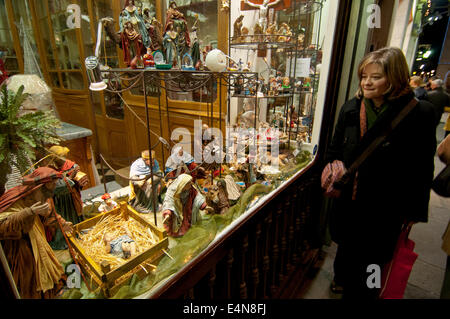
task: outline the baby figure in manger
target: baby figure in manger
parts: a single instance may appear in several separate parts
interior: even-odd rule
[[[113,234],[106,232],[103,239],[105,247],[105,252],[113,255],[118,257],[126,259],[134,257],[137,253],[137,247],[135,241],[131,238],[131,234],[129,230],[125,227],[126,234],[118,237],[114,238]]]

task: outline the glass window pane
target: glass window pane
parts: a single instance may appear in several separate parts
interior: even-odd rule
[[[95,115],[102,115],[101,102],[102,97],[103,99],[101,92],[91,91],[92,101]]]
[[[61,72],[63,83],[64,88],[71,89],[80,90],[84,89],[84,81],[81,72]]]
[[[51,86],[53,87],[60,87],[60,83],[58,75],[58,72],[49,72],[52,84],[51,82]]]
[[[210,0],[191,2],[181,1],[183,0],[173,1],[177,4],[171,9],[167,8],[172,1],[166,0],[163,9],[163,24],[164,32],[169,30],[171,23],[176,31],[178,30],[177,34],[185,34],[186,42],[190,47],[177,46],[175,57],[173,64],[183,65],[184,55],[188,54],[191,58],[194,65],[205,57],[200,53],[204,50],[209,51],[217,47],[218,31],[218,7],[219,1],[210,1]],[[167,94],[171,99],[188,101],[205,102],[205,90],[210,90],[209,86],[202,91],[198,90],[191,92],[171,92]],[[212,91],[213,100],[216,100],[217,94],[217,87],[215,84]],[[177,18],[181,12],[186,20],[186,25],[182,19]],[[206,101],[210,101],[211,97],[206,97]],[[171,58],[166,53],[166,60]],[[165,32],[165,39],[169,35]],[[211,94],[211,92],[206,93]]]
[[[50,33],[46,8],[44,4],[36,5],[36,13],[38,17],[39,31],[42,39],[43,45],[46,55],[47,62],[50,69],[56,69],[56,61],[54,55],[53,47],[51,42]]]
[[[119,119],[124,119],[124,112],[123,103],[120,98],[118,94],[108,92],[104,92],[104,98],[106,110],[106,113],[108,117]]]
[[[57,51],[60,69],[81,69],[80,60],[80,55],[78,46],[77,31],[78,30],[69,28],[66,21],[69,14],[64,11],[54,14],[52,14],[51,18],[54,35],[55,43]]]
[[[24,33],[25,31],[26,38],[31,47],[32,54],[34,54],[34,58],[39,67],[41,65],[40,58],[38,52],[34,30],[31,18],[30,20],[31,14],[27,0],[17,0],[12,2],[12,6],[13,8],[15,21],[19,30],[20,35],[20,39],[22,48],[24,48],[24,37],[22,33],[22,28],[20,23],[23,23]],[[23,59],[26,59],[25,55]],[[26,60],[24,63],[27,64]]]
[[[5,68],[9,75],[19,73],[19,68],[13,41],[9,25],[8,17],[4,0],[0,0],[0,59],[2,59],[4,63]]]

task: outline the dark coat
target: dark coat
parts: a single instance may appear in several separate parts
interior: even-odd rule
[[[436,125],[438,125],[442,116],[445,107],[449,107],[450,105],[450,96],[444,91],[442,87],[440,87],[428,92],[428,100],[433,104],[436,115]]]
[[[395,129],[384,143],[375,150],[372,154],[359,168],[356,200],[351,199],[353,183],[344,188],[341,197],[334,202],[330,228],[334,241],[338,242],[342,240],[359,244],[369,250],[377,248],[382,256],[388,247],[385,257],[389,258],[403,221],[427,221],[431,184],[433,177],[436,143],[434,119],[434,112],[431,104],[426,101],[420,101]],[[373,139],[381,133],[385,124],[391,122],[402,108],[414,97],[413,93],[390,102],[390,107],[380,117],[371,129],[360,140],[360,122],[359,117],[361,101],[355,98],[345,103],[340,112],[333,138],[326,157],[328,163],[335,159],[342,160],[347,168],[349,167],[359,153],[367,147]]]
[[[428,94],[425,88],[423,87],[418,87],[414,89],[414,93],[416,97],[420,100],[428,100]]]

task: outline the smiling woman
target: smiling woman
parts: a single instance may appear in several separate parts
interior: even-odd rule
[[[431,182],[433,177],[434,157],[436,142],[432,105],[425,101],[420,101],[388,136],[382,144],[372,152],[360,166],[356,173],[351,174],[350,182],[341,189],[341,195],[334,203],[330,226],[332,238],[338,245],[334,266],[335,277],[331,289],[337,291],[343,288],[344,297],[363,298],[378,298],[379,289],[370,289],[366,284],[369,275],[366,271],[369,265],[378,264],[381,268],[390,261],[403,224],[410,224],[420,221],[427,222]],[[364,152],[373,141],[381,136],[414,97],[409,81],[409,75],[406,60],[401,50],[397,48],[384,48],[370,53],[362,59],[358,68],[359,88],[355,97],[342,106],[334,134],[325,162],[340,162],[345,168],[349,168],[360,154]],[[421,151],[417,152],[416,145],[421,145]]]
[[[364,67],[361,78],[361,86],[365,97],[373,100],[376,107],[380,107],[382,104],[384,99],[384,95],[387,91],[389,87],[387,79],[380,65],[371,63]]]

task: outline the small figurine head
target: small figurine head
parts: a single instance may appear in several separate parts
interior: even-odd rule
[[[113,239],[113,235],[110,233],[108,232],[104,234],[103,241],[106,243],[104,244],[109,244]]]
[[[124,25],[125,27],[125,29],[130,30],[130,31],[134,29],[133,24],[132,25],[131,21],[126,21]]]
[[[148,150],[145,150],[141,152],[141,157],[144,161],[147,166],[150,166],[150,154]],[[151,153],[152,161],[154,165],[155,161],[156,154],[154,150],[152,150]]]
[[[103,197],[101,197],[104,202],[108,205],[110,205],[112,201],[111,197],[109,193],[105,193],[105,194],[101,196]]]
[[[69,148],[57,145],[55,145],[49,148],[49,152],[58,156],[63,157],[67,156],[67,155],[69,152],[70,151]]]
[[[176,9],[177,7],[177,5],[175,1],[171,1],[169,5],[169,8]]]
[[[131,257],[131,244],[127,242],[123,242],[122,245],[122,250],[124,258],[127,259]]]
[[[135,1],[133,0],[126,0],[125,7],[134,6],[135,6]]]

